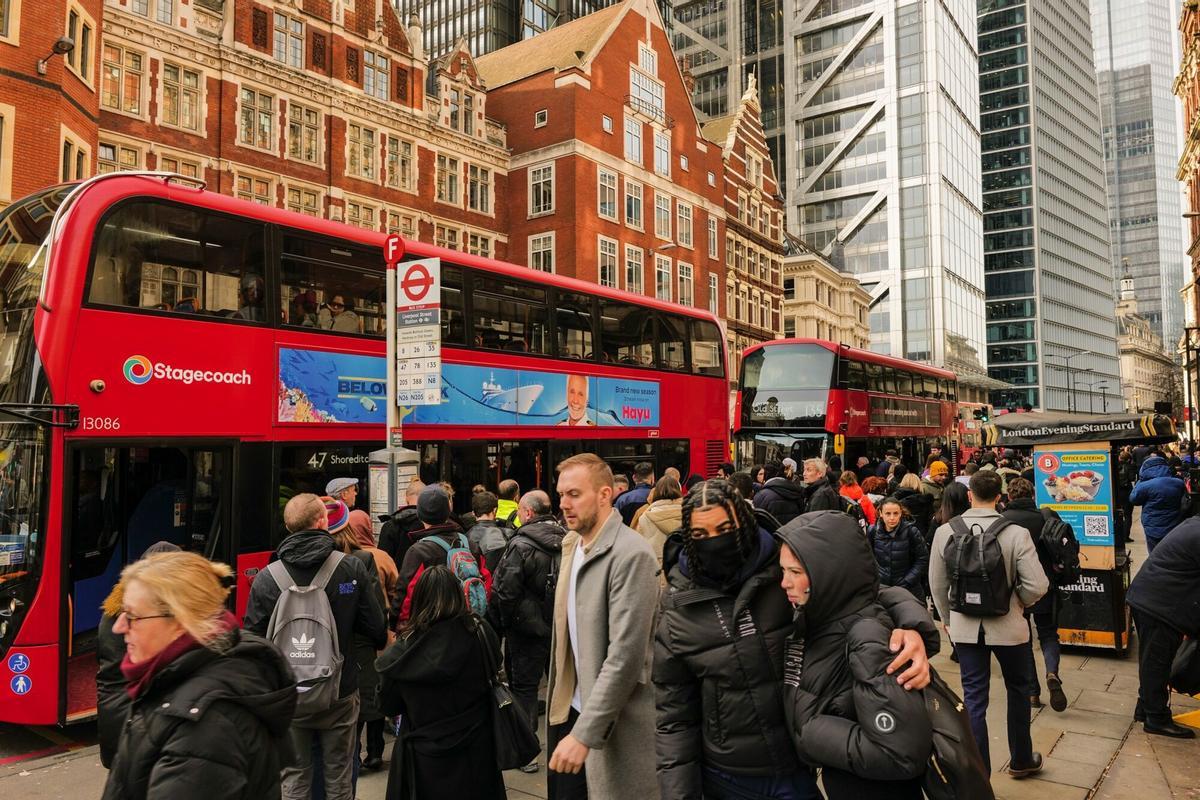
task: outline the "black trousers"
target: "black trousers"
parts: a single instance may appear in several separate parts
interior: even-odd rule
[[[359,720],[357,724],[356,741],[360,743],[358,753],[361,758],[361,747],[362,733],[365,728],[367,734],[366,739],[366,758],[382,758],[384,749],[384,739],[385,721],[382,717],[375,720],[367,721]]]
[[[587,800],[588,796],[585,767],[577,774],[562,773],[549,770],[547,776],[548,800]],[[551,725],[548,730],[547,759],[551,757],[559,742],[570,733],[580,714],[572,707],[566,722],[559,725]]]
[[[542,678],[548,670],[550,654],[550,638],[525,637],[510,633],[506,638],[506,653],[508,660],[510,687],[518,706],[524,711],[534,729],[538,731],[538,691]]]
[[[1152,724],[1165,724],[1171,722],[1169,679],[1172,662],[1183,640],[1182,633],[1157,619],[1136,609],[1131,609],[1138,637],[1139,679],[1139,696],[1137,708],[1144,713],[1146,721]]]

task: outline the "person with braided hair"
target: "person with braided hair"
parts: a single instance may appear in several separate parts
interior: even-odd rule
[[[793,608],[779,588],[783,579],[777,540],[758,524],[753,508],[729,482],[715,478],[695,485],[688,493],[682,508],[682,528],[666,540],[663,565],[669,583],[661,596],[652,675],[656,702],[656,747],[658,784],[662,800],[701,798],[719,800],[749,797],[803,800],[820,797],[811,767],[798,758],[787,727],[780,678],[784,673],[785,642],[793,630]],[[924,608],[906,591],[881,597],[897,628],[889,642],[896,657],[889,667],[905,688],[921,688],[930,681],[925,641],[917,631],[928,618]]]

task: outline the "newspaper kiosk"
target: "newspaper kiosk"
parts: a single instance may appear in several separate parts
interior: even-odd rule
[[[1173,422],[1165,415],[1068,415],[1048,413],[1025,413],[1000,416],[984,429],[985,446],[1033,447],[1036,498],[1039,508],[1053,508],[1073,529],[1080,544],[1081,577],[1077,583],[1064,588],[1068,596],[1059,609],[1060,638],[1063,644],[1111,649],[1122,655],[1130,643],[1131,619],[1124,599],[1131,575],[1128,552],[1116,543],[1114,520],[1115,468],[1117,451],[1123,446],[1178,441]]]

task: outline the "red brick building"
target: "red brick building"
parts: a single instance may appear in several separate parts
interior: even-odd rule
[[[1197,327],[1200,322],[1200,215],[1200,175],[1200,2],[1188,0],[1183,5],[1180,21],[1182,59],[1173,89],[1183,105],[1183,117],[1186,135],[1178,167],[1177,179],[1185,183],[1188,202],[1190,242],[1188,254],[1192,264],[1192,280],[1183,290],[1185,329],[1183,344],[1185,384],[1184,391],[1185,404],[1193,415],[1200,404],[1200,333]],[[1187,425],[1187,438],[1196,439],[1196,423],[1194,415]]]
[[[0,208],[16,198],[51,184],[91,174],[97,136],[101,0],[65,0],[59,3],[42,0],[0,0],[0,191]],[[53,55],[55,42],[61,38],[71,39],[72,47],[68,52]]]
[[[722,172],[727,229],[725,237],[727,342],[731,382],[736,383],[742,351],[750,345],[777,338],[781,331],[783,241],[783,208],[780,191],[761,121],[761,109],[755,78],[751,73],[749,86],[733,114],[704,124],[704,135],[720,147],[724,168]]]
[[[704,138],[681,70],[674,57],[658,11],[652,0],[628,0],[477,59],[492,113],[507,129],[510,149],[508,206],[510,259],[541,269],[723,313],[725,224],[722,148]]]

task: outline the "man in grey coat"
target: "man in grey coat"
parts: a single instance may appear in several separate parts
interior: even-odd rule
[[[947,632],[959,655],[964,701],[975,737],[985,761],[991,767],[986,718],[992,655],[999,661],[1007,692],[1007,729],[1010,757],[1008,771],[1013,777],[1021,778],[1041,771],[1042,755],[1033,751],[1030,730],[1031,703],[1034,681],[1028,652],[1030,633],[1024,610],[1033,605],[1048,591],[1049,583],[1028,530],[1015,524],[1005,525],[996,532],[1002,560],[1011,590],[1008,613],[1002,616],[982,617],[951,611],[949,570],[946,561],[946,550],[953,533],[953,521],[937,528],[930,550],[929,581],[933,601],[943,621],[948,620]],[[969,484],[971,507],[960,518],[973,535],[980,535],[1001,517],[995,507],[1001,494],[1002,478],[995,470],[981,470],[972,475]]]
[[[643,537],[623,524],[621,514],[613,508],[613,473],[597,455],[584,453],[559,463],[557,489],[564,518],[569,531],[563,539],[559,577],[556,586],[548,696],[549,799],[556,800],[627,798],[655,800],[659,797],[655,758],[655,711],[653,687],[650,681],[653,627],[658,591],[658,561]]]

